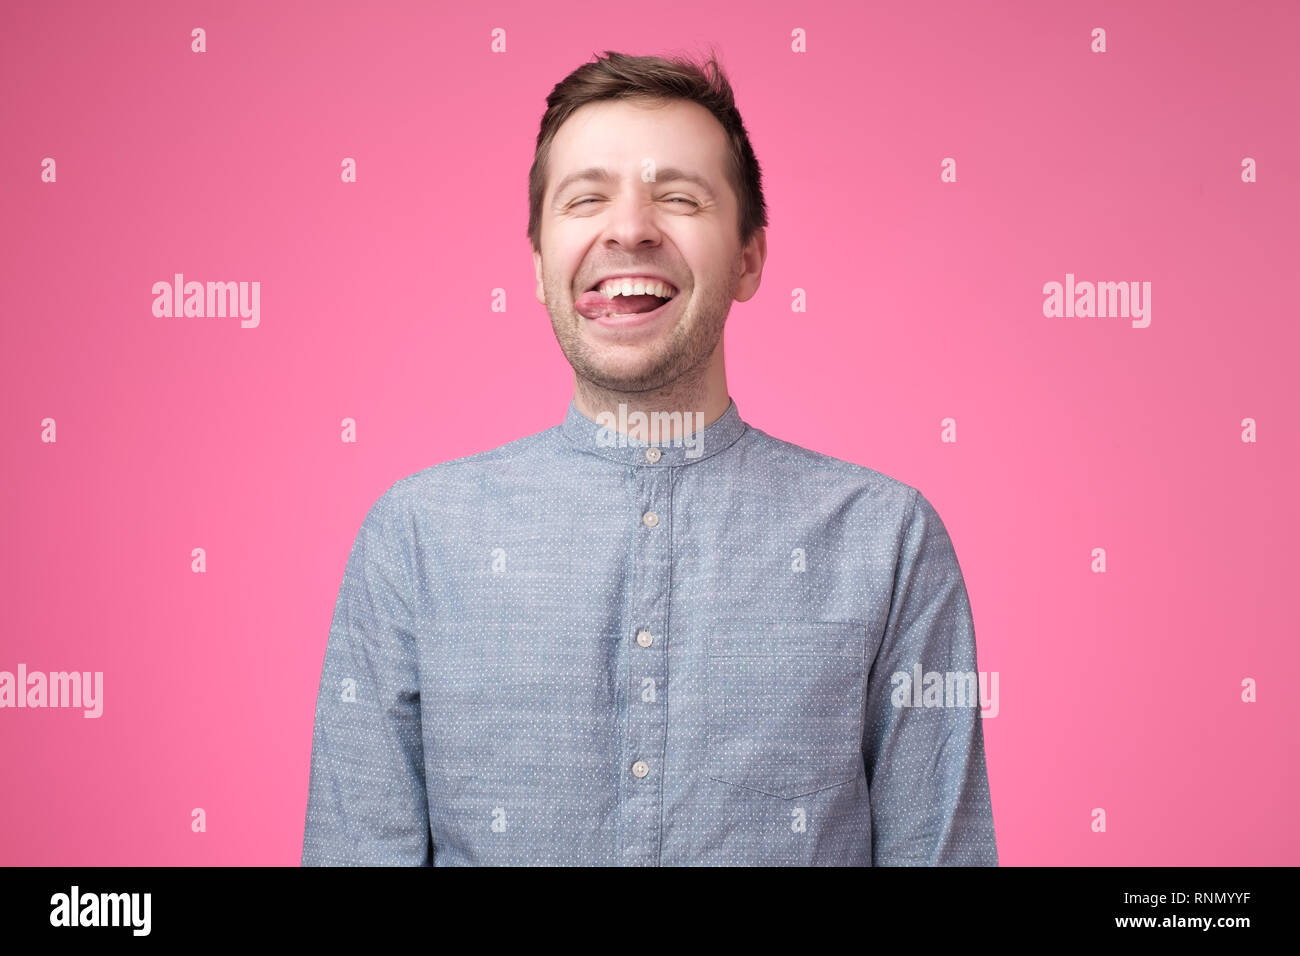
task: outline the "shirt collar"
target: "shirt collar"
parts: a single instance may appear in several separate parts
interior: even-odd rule
[[[636,418],[636,413],[624,410],[612,412],[608,428],[605,420],[598,422],[588,418],[578,409],[575,398],[570,401],[561,429],[563,434],[575,448],[624,464],[648,467],[666,467],[686,465],[704,460],[730,447],[749,426],[740,418],[734,398],[718,419],[698,431],[693,426],[696,413],[677,413],[683,418],[689,414],[693,420],[687,430],[693,433],[683,438],[661,437],[673,434],[665,422],[658,424],[654,414],[648,414],[643,421]],[[619,428],[617,418],[621,414],[624,418],[624,429]],[[625,428],[630,428],[636,435],[626,434]],[[643,440],[647,432],[653,441]]]

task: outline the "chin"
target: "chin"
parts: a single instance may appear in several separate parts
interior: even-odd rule
[[[662,368],[657,362],[649,360],[640,361],[591,363],[588,379],[602,387],[617,391],[637,392],[649,390],[658,386],[664,377]]]

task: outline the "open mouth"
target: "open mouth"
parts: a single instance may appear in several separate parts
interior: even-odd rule
[[[575,309],[587,319],[602,319],[614,316],[648,315],[657,312],[680,294],[675,286],[661,280],[622,280],[614,279],[595,283],[575,301]]]

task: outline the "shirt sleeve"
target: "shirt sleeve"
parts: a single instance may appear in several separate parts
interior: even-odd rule
[[[932,505],[920,492],[912,488],[912,505],[904,526],[887,624],[868,678],[863,750],[872,813],[873,865],[997,865],[997,852],[986,768],[973,621],[964,581],[948,531]],[[943,705],[935,707],[933,682],[924,706],[925,686],[913,687],[918,665],[920,674],[940,674]],[[974,702],[968,698],[973,682]]]
[[[330,627],[315,712],[308,799],[302,857],[302,865],[431,865],[433,857],[425,786],[416,641],[416,607],[408,561],[409,522],[404,528],[400,500],[391,488],[370,509],[351,548]]]

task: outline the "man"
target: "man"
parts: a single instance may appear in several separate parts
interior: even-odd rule
[[[976,672],[975,643],[967,594],[951,541],[936,511],[917,490],[877,472],[783,442],[743,422],[727,391],[721,337],[731,303],[756,294],[766,253],[760,172],[727,81],[715,65],[610,54],[574,71],[549,96],[530,181],[530,225],[538,292],[574,374],[575,394],[560,425],[495,449],[428,468],[398,481],[368,511],[349,557],[329,636],[317,702],[303,864],[505,865],[870,864],[997,864],[978,701],[914,708],[897,675]]]

